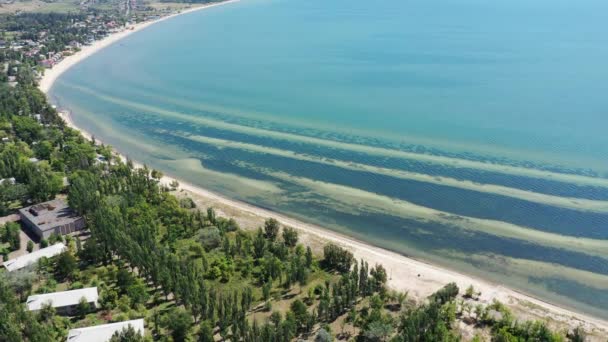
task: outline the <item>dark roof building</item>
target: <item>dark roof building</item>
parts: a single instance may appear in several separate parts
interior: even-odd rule
[[[68,234],[83,229],[85,224],[84,219],[80,216],[76,215],[74,211],[70,208],[64,200],[58,199],[53,200],[20,209],[19,212],[22,222],[34,233],[40,238],[47,238],[54,233],[61,235]]]

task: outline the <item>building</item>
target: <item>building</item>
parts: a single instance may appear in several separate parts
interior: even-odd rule
[[[53,60],[49,59],[45,59],[41,61],[40,60],[39,64],[44,67],[47,68],[52,68],[54,65],[55,64]]]
[[[5,183],[13,185],[16,184],[16,179],[13,177],[10,178],[0,179],[0,185],[1,185]]]
[[[68,334],[67,342],[104,342],[109,341],[113,334],[129,327],[130,326],[142,335],[144,334],[144,319],[133,320],[120,322],[75,329],[70,330]]]
[[[59,315],[72,315],[77,313],[77,308],[83,297],[92,308],[97,308],[98,304],[98,294],[97,287],[93,287],[87,288],[73,290],[28,296],[26,304],[29,311],[36,311],[41,309],[45,305],[50,304],[56,311]]]
[[[49,258],[60,254],[66,250],[66,246],[62,243],[58,243],[56,244],[39,250],[4,262],[3,266],[10,272],[24,268],[35,263],[40,259],[44,257]]]
[[[84,219],[80,216],[76,215],[74,211],[70,208],[64,200],[60,199],[50,201],[23,208],[19,210],[19,214],[24,225],[26,226],[40,238],[47,238],[54,233],[62,235],[78,231],[83,229],[85,225]]]

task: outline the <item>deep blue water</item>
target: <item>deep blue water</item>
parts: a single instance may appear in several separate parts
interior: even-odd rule
[[[362,1],[245,0],[238,3],[180,16],[147,28],[94,55],[65,73],[51,89],[51,98],[62,108],[71,110],[75,123],[134,159],[224,195],[291,215],[390,249],[507,284],[550,301],[608,318],[608,183],[608,99],[605,95],[608,85],[608,30],[605,19],[608,3],[600,0],[487,2],[482,0],[388,1],[377,3]],[[539,275],[534,265],[541,264],[545,272]],[[419,207],[433,209],[420,215]]]

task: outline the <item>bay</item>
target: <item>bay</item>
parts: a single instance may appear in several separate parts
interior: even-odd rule
[[[230,197],[268,208],[389,249],[511,286],[549,301],[606,318],[608,311],[608,129],[608,67],[608,29],[605,23],[608,3],[594,0],[572,1],[391,0],[375,3],[364,1],[248,0],[183,15],[146,28],[95,54],[62,75],[49,92],[57,106],[70,110],[76,124],[130,157],[179,178]],[[581,281],[580,272],[591,275]]]

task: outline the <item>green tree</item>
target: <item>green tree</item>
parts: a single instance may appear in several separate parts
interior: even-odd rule
[[[295,247],[298,241],[298,232],[294,229],[290,227],[285,227],[283,230],[283,239],[285,243],[288,247]]]
[[[116,307],[118,299],[118,295],[116,291],[112,289],[105,289],[107,290],[103,291],[100,297],[100,301],[99,301],[102,309],[106,310],[110,310]]]
[[[214,337],[212,324],[208,321],[206,320],[201,322],[199,332],[198,338],[198,342],[215,342]]]
[[[9,250],[19,250],[21,247],[21,241],[20,236],[21,232],[21,228],[19,224],[15,222],[9,222],[4,225],[2,232],[2,241],[9,244]]]
[[[348,272],[354,260],[352,253],[332,243],[328,243],[324,248],[324,262],[325,266],[329,269],[334,269],[340,272]]]
[[[65,252],[60,254],[57,258],[55,269],[57,275],[59,279],[64,279],[69,278],[73,274],[77,267],[77,261],[75,257],[69,252]]]
[[[115,332],[110,339],[109,342],[141,342],[145,341],[142,335],[137,331],[130,325],[128,327],[124,328],[120,331]]]
[[[315,342],[331,342],[333,341],[333,337],[328,331],[323,328],[321,328],[317,333],[317,334],[315,337]]]
[[[163,177],[163,173],[160,171],[153,169],[151,172],[151,177],[154,179],[159,180]]]
[[[52,153],[54,149],[53,146],[50,142],[45,140],[46,141],[42,141],[36,145],[35,144],[34,151],[35,153],[37,158],[43,160],[49,160]]]
[[[265,238],[269,240],[274,242],[277,238],[280,227],[280,226],[279,222],[275,219],[274,218],[270,218],[265,221],[264,226],[264,234]]]
[[[267,242],[264,237],[264,235],[261,229],[258,229],[256,236],[253,241],[253,246],[254,254],[255,258],[259,259],[263,257],[266,250],[266,242]]]
[[[270,295],[272,287],[272,278],[271,278],[262,286],[262,290],[263,298],[264,300],[268,300],[270,297]]]
[[[12,122],[13,120],[13,128],[17,136],[22,140],[29,144],[40,139],[42,132],[42,126],[34,119],[29,117],[21,116],[14,116]]]
[[[91,305],[90,305],[85,297],[82,297],[79,301],[79,302],[77,306],[77,312],[80,317],[84,317],[87,313],[89,313],[91,309]]]
[[[296,325],[298,330],[302,330],[305,326],[309,318],[309,314],[308,314],[306,305],[301,301],[301,300],[297,299],[291,303],[290,308],[291,312],[294,314],[295,320]]]
[[[578,326],[578,327],[569,332],[567,336],[569,342],[583,342],[587,339],[585,331],[581,326]]]
[[[185,341],[188,336],[191,326],[192,322],[192,318],[190,314],[184,310],[179,308],[174,308],[166,318],[165,323],[166,328],[169,330],[172,337],[174,341]]]
[[[27,246],[26,248],[29,253],[31,253],[33,251],[34,247],[34,244],[31,240],[27,242]]]
[[[464,295],[462,296],[465,298],[473,298],[475,291],[473,285],[470,285],[466,290]]]
[[[280,324],[282,320],[282,317],[281,312],[277,311],[273,311],[269,318],[269,321],[276,327],[278,327]]]
[[[205,250],[209,251],[216,248],[220,246],[222,240],[221,233],[217,227],[211,227],[205,228],[200,231],[198,238]]]
[[[0,273],[0,278],[4,283],[4,284],[8,285],[14,294],[18,295],[21,300],[25,299],[30,292],[36,279],[36,273],[27,269],[16,272],[12,272],[8,273],[4,276]]]
[[[216,214],[214,209],[210,207],[208,208],[207,209],[207,220],[213,225],[217,224],[216,223]]]
[[[46,161],[41,161],[36,165],[32,165],[29,167],[31,171],[27,172],[30,174],[28,185],[28,189],[30,197],[34,202],[40,202],[49,200],[54,198],[57,193],[62,189],[63,185],[62,178],[57,173],[53,172]]]
[[[458,286],[454,283],[449,283],[429,297],[432,301],[435,301],[439,303],[439,304],[443,304],[448,302],[454,299],[458,294],[459,290]]]
[[[145,285],[141,279],[137,279],[136,281],[127,288],[127,295],[131,298],[131,302],[133,306],[140,304],[145,304],[148,300],[150,296],[148,293]]]
[[[381,320],[375,321],[370,323],[364,333],[367,338],[372,341],[385,341],[392,333],[394,329],[391,322],[384,322]]]
[[[117,285],[121,290],[122,293],[126,293],[129,287],[135,283],[135,279],[133,275],[127,270],[123,268],[121,268],[117,273],[116,277]]]
[[[97,185],[97,176],[90,172],[84,172],[79,172],[70,178],[70,190],[68,196],[68,205],[80,215],[84,215],[91,212],[97,208],[99,204],[99,197]]]
[[[308,247],[307,245],[305,257],[306,263],[306,267],[309,268],[312,266],[313,260],[313,256],[312,251],[309,245]]]

